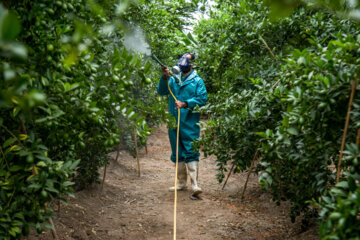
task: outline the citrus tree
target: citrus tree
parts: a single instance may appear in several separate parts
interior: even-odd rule
[[[338,17],[326,10],[310,8],[304,2],[294,1],[291,10],[281,18],[274,18],[275,1],[243,1],[237,2],[219,1],[217,6],[212,9],[208,20],[202,20],[196,28],[199,54],[203,57],[199,65],[210,93],[209,104],[201,110],[211,115],[210,120],[203,128],[205,133],[196,144],[203,147],[205,155],[215,154],[217,158],[218,178],[221,182],[230,166],[235,164],[234,172],[240,172],[250,167],[255,151],[261,151],[257,166],[259,181],[263,188],[271,191],[274,202],[288,201],[292,202],[291,213],[292,222],[298,215],[303,214],[303,226],[306,226],[310,217],[318,215],[318,208],[313,205],[321,206],[321,216],[324,221],[321,228],[321,234],[323,238],[339,239],[356,235],[359,230],[353,224],[360,209],[353,208],[360,197],[355,193],[359,183],[348,179],[350,172],[343,176],[344,183],[334,189],[337,163],[352,82],[356,79],[359,72],[359,23]],[[353,117],[349,127],[348,142],[355,141],[358,121]],[[356,148],[352,144],[352,158],[347,163],[346,169],[353,165]],[[346,185],[346,181],[352,181],[351,189]],[[335,208],[339,211],[335,215],[331,215]],[[350,235],[340,233],[346,230]],[[354,100],[358,104],[358,94]],[[352,196],[355,200],[349,200]]]

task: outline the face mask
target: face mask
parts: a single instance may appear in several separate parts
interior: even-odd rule
[[[187,73],[191,71],[191,66],[190,61],[186,56],[186,54],[182,56],[179,60],[177,66],[179,66],[180,69],[182,73],[186,74]]]
[[[185,66],[187,67],[181,66],[180,67],[181,72],[185,74],[191,71],[191,66]]]

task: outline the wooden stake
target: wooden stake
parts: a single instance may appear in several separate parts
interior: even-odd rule
[[[49,222],[51,226],[52,224],[53,229],[51,229],[51,234],[52,232],[53,239],[58,240],[59,238],[57,235],[55,228],[55,226],[53,222],[52,218],[49,218]]]
[[[61,204],[60,200],[58,200],[58,216],[60,214]]]
[[[222,186],[222,191],[224,189],[225,185],[226,185],[229,178],[235,166],[235,164],[233,164],[231,170],[230,170],[225,182],[224,183],[223,188]]]
[[[24,123],[21,119],[20,121],[20,125],[22,132],[22,133],[27,135],[27,131]]]
[[[117,161],[119,156],[120,150],[120,146],[118,143],[117,148],[116,163]]]
[[[345,146],[347,132],[350,118],[351,107],[353,102],[354,97],[358,81],[357,75],[355,75],[355,81],[353,81],[352,86],[351,94],[350,97],[348,107],[345,124],[341,147],[340,152],[339,160],[338,161],[337,170],[336,183],[338,183],[340,179],[341,168],[341,164],[343,155],[343,151]]]
[[[56,232],[54,223],[53,222],[52,218],[49,218],[48,220],[50,224],[52,227],[51,231],[53,238],[54,239],[59,240],[59,239]],[[45,207],[48,207],[48,205],[51,205],[52,201],[50,202],[45,203]]]
[[[145,148],[146,156],[148,154],[147,141],[145,143]]]
[[[259,151],[258,149],[257,149],[253,157],[249,171],[247,175],[247,178],[245,183],[243,189],[241,197],[241,201],[244,197],[244,196],[247,186],[248,181],[251,173],[255,165],[255,162],[257,158]],[[260,147],[261,142],[259,145]]]
[[[102,180],[101,191],[101,195],[103,193],[103,189],[106,176],[107,167],[107,163],[104,167],[103,182]]]
[[[135,148],[137,161],[138,171],[138,177],[140,177],[141,176],[140,169],[139,155],[138,150],[137,141],[137,137],[136,128],[134,128],[134,136]]]
[[[360,127],[357,131],[356,144],[357,148],[358,147],[360,146]]]

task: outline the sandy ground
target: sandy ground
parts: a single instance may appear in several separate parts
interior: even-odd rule
[[[137,161],[126,152],[120,152],[119,161],[115,161],[116,152],[110,154],[113,160],[108,168],[103,194],[100,194],[100,186],[95,186],[90,189],[78,192],[75,199],[70,199],[68,205],[61,205],[60,209],[54,204],[57,217],[53,221],[60,239],[78,239],[82,240],[93,239],[152,239],[173,239],[173,219],[174,193],[169,192],[168,188],[174,183],[174,165],[169,161],[170,149],[166,127],[162,126],[151,135],[148,141],[148,155],[144,150],[140,152],[141,170],[141,178],[137,176]],[[177,239],[211,240],[230,239],[258,240],[283,239],[318,239],[317,226],[313,226],[306,232],[300,232],[300,226],[299,221],[292,224],[288,216],[289,206],[285,204],[278,206],[271,201],[271,195],[261,190],[257,182],[257,175],[251,174],[244,200],[240,202],[240,197],[246,177],[246,172],[231,176],[223,192],[215,177],[216,171],[215,157],[211,157],[204,159],[202,155],[200,162],[199,182],[204,192],[201,200],[194,201],[189,199],[190,191],[178,192],[177,227]],[[43,234],[38,235],[34,233],[25,239],[31,240],[38,239],[53,239],[51,232],[48,228]],[[190,179],[188,183],[190,188]]]

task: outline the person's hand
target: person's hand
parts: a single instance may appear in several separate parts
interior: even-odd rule
[[[170,76],[170,70],[166,67],[162,67],[162,69],[163,75],[167,78],[171,77]]]
[[[186,108],[188,106],[186,102],[177,101],[176,100],[175,105],[177,109]]]

